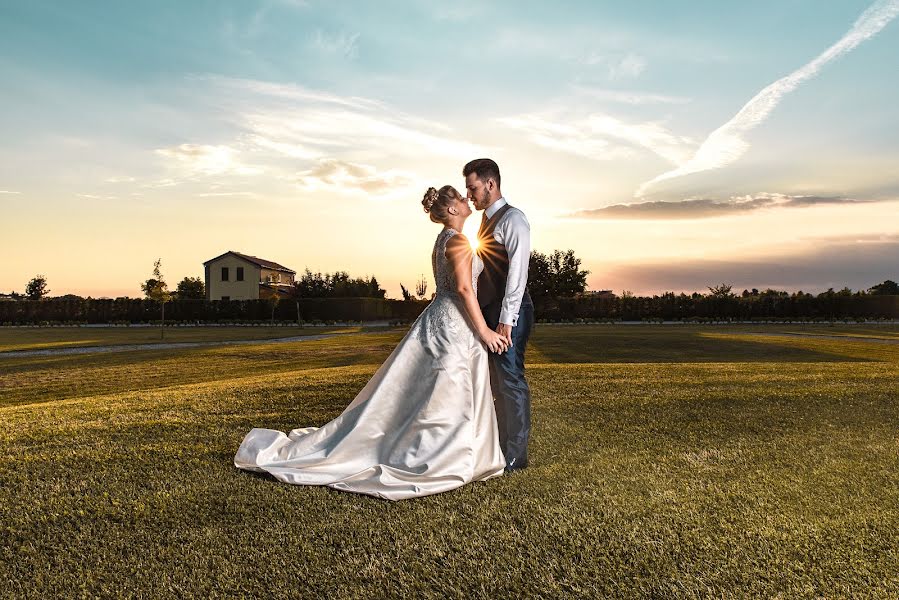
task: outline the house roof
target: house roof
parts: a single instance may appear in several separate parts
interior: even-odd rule
[[[230,254],[256,265],[262,268],[294,274],[297,272],[275,262],[249,255],[247,255],[233,251],[228,251],[214,258],[204,262],[203,264],[206,265]]]
[[[293,290],[293,286],[289,284],[282,284],[267,282],[260,282],[259,285],[260,290],[265,289],[283,297],[289,297]]]

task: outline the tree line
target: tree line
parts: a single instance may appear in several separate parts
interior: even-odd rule
[[[549,254],[532,251],[529,266],[528,288],[534,300],[537,318],[550,321],[579,319],[636,320],[732,319],[736,320],[808,318],[826,320],[872,318],[899,318],[899,284],[891,280],[854,292],[847,288],[814,294],[766,289],[743,290],[738,295],[728,283],[710,286],[707,293],[677,294],[671,292],[650,296],[636,296],[625,290],[621,295],[588,293],[586,279],[590,272],[581,268],[581,261],[572,250],[556,250]],[[350,277],[347,272],[313,273],[308,269],[292,286],[282,288],[282,294],[258,301],[230,301],[257,303],[228,306],[228,301],[216,301],[215,308],[203,309],[206,291],[201,277],[184,277],[170,293],[161,271],[161,260],[156,260],[152,275],[140,285],[149,305],[119,298],[114,305],[104,304],[102,309],[85,308],[79,296],[69,295],[52,300],[68,302],[70,309],[30,307],[26,310],[17,310],[0,302],[0,322],[69,321],[103,319],[144,321],[165,319],[165,306],[169,305],[172,316],[200,320],[258,318],[256,304],[267,307],[268,318],[273,321],[289,314],[288,320],[304,320],[300,300],[327,300],[363,298],[388,302],[379,309],[373,303],[365,304],[367,313],[352,319],[353,309],[342,308],[335,312],[322,307],[328,303],[308,304],[316,315],[353,320],[376,316],[401,317],[413,314],[415,310],[383,309],[398,302],[389,300],[375,277]],[[26,286],[24,294],[10,294],[11,299],[41,301],[50,293],[47,277],[38,274]],[[402,283],[403,302],[420,307],[427,298],[428,282],[423,274],[411,293]],[[293,300],[285,308],[283,299]]]
[[[892,289],[892,282],[888,281],[864,291],[853,292],[847,288],[837,291],[832,289],[818,294],[772,290],[745,290],[739,294],[734,293],[731,286],[724,284],[708,287],[708,293],[675,294],[671,292],[650,296],[636,296],[630,293],[565,297],[544,297],[534,299],[537,318],[549,321],[591,320],[595,319],[635,321],[649,320],[686,321],[723,320],[727,321],[808,320],[831,321],[844,320],[899,319],[899,294],[883,293]]]
[[[346,271],[337,271],[333,273],[324,273],[319,272],[313,273],[307,268],[302,277],[294,282],[295,295],[304,298],[348,298],[352,297],[365,298],[386,298],[386,293],[374,276],[367,278],[351,278]]]

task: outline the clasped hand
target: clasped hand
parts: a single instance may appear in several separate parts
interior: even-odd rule
[[[512,326],[500,323],[494,331],[487,330],[483,336],[483,341],[490,351],[498,354],[506,351],[512,347],[511,332]]]

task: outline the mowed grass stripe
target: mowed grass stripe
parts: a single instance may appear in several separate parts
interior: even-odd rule
[[[746,326],[654,326],[646,325],[618,326],[582,326],[538,325],[528,348],[528,360],[535,363],[548,362],[562,363],[601,362],[819,362],[866,360],[899,360],[899,345],[871,343],[858,340],[779,336],[769,334],[786,333],[790,329],[771,325],[762,329]]]
[[[4,359],[0,363],[0,407],[96,395],[126,390],[139,390],[206,381],[225,381],[229,379],[263,374],[276,380],[280,373],[303,369],[356,364],[371,364],[383,362],[405,332],[398,330],[322,340],[302,341],[271,345],[136,351],[126,353]]]
[[[404,334],[404,330],[390,330],[362,335],[348,334],[330,339],[252,346],[136,351],[111,355],[93,354],[72,356],[0,358],[0,407],[109,393],[131,389],[144,389],[195,382],[214,381],[265,373],[276,379],[279,373],[301,369],[358,364],[381,364]],[[899,362],[899,346],[854,341],[755,335],[740,328],[701,327],[601,326],[575,327],[537,326],[528,349],[527,364],[555,363],[694,362],[821,362],[874,360]]]
[[[282,429],[323,423],[337,415],[377,367],[370,365],[293,372],[275,380],[259,376],[0,410],[4,450],[0,462],[4,589],[21,596],[45,593],[230,595],[304,592],[338,597],[418,595],[462,596],[501,595],[699,596],[704,595],[894,595],[898,589],[899,495],[894,476],[899,460],[894,363],[784,363],[532,365],[529,371],[534,394],[533,467],[528,471],[433,497],[395,504],[325,489],[288,486],[236,470],[230,462],[237,444],[250,426]]]
[[[163,340],[159,327],[0,327],[0,353],[18,350],[36,350],[96,346],[108,346],[142,344],[231,341],[281,338],[328,333],[351,333],[362,331],[362,327],[295,327],[277,326],[273,327],[259,326],[246,327],[230,326],[180,327],[166,327]]]

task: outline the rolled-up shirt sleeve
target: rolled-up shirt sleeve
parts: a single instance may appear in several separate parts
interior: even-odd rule
[[[520,210],[510,210],[506,216],[498,226],[495,233],[499,233],[498,241],[503,244],[507,252],[509,260],[509,268],[499,322],[513,326],[517,325],[520,307],[526,290],[531,247],[529,222]]]

